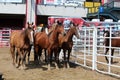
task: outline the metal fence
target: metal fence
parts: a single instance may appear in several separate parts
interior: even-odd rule
[[[9,47],[9,40],[11,32],[11,29],[6,29],[8,30],[4,29],[2,30],[0,30],[0,47]]]
[[[120,63],[119,65],[120,60],[120,56],[119,47],[120,45],[119,45],[115,47],[114,45],[114,48],[111,44],[112,39],[120,39],[119,35],[118,37],[111,37],[113,36],[107,37],[103,37],[104,30],[109,30],[111,34],[114,30],[114,34],[120,35],[119,34],[119,27],[120,23],[113,22],[107,23],[103,22],[97,23],[101,25],[97,26],[91,22],[87,22],[92,26],[88,27],[83,27],[81,31],[80,32],[80,39],[74,38],[76,39],[72,39],[74,40],[74,45],[72,53],[72,59],[73,57],[72,62],[73,62],[80,65],[91,69],[102,73],[112,75],[118,77],[120,77]],[[109,44],[109,46],[105,46],[103,43],[105,38],[109,38],[110,39]],[[106,56],[105,54],[104,55],[106,47],[107,48],[109,48],[109,52],[108,52]],[[116,49],[114,50],[114,54],[115,55],[111,56],[111,49],[115,48],[113,49]],[[105,56],[109,57],[108,58],[109,62],[107,63],[106,59],[105,61]],[[114,62],[112,65],[111,61],[111,58],[113,57]],[[119,43],[118,41],[117,43]]]

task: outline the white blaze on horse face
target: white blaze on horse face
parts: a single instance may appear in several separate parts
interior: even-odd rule
[[[80,38],[80,34],[79,29],[80,28],[76,27],[77,32],[76,35],[77,33],[76,37],[79,38]]]
[[[45,28],[45,29],[46,34],[50,33],[48,32],[48,28]]]
[[[34,42],[33,35],[33,31],[31,31],[31,41]]]

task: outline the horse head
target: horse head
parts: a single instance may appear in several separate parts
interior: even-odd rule
[[[28,27],[26,29],[26,33],[28,37],[30,44],[31,45],[33,45],[34,41],[34,27],[35,27],[32,22],[30,25],[28,22]]]
[[[62,24],[57,24],[59,25],[56,25],[55,29],[58,33],[59,34],[65,35],[66,33]]]
[[[110,32],[107,30],[105,31],[104,32],[103,36],[105,37],[109,37],[110,36]]]
[[[80,39],[79,30],[78,26],[71,26],[71,34],[72,32],[74,36],[75,35],[78,39],[79,37]]]

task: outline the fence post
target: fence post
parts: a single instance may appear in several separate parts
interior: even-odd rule
[[[97,52],[97,29],[94,25],[93,28],[93,52],[92,59],[93,57],[92,62],[92,70],[96,70],[96,61],[97,57],[96,59],[97,54],[96,56]]]

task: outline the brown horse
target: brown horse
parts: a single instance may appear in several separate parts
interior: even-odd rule
[[[78,27],[74,26],[71,26],[66,35],[64,36],[59,36],[60,48],[59,53],[61,50],[62,49],[63,49],[64,57],[64,67],[68,67],[69,69],[69,63],[70,55],[73,45],[73,39],[72,39],[74,35],[78,38],[79,38],[78,29],[79,31]],[[66,60],[66,57],[66,51],[68,51],[68,56]]]
[[[40,62],[41,53],[42,55],[42,51],[44,48],[45,54],[45,62],[46,60],[46,49],[48,48],[49,44],[49,38],[46,32],[45,33],[45,28],[43,31],[43,27],[41,32],[37,32],[35,35],[34,42],[34,61],[38,63],[39,60]]]
[[[53,52],[54,53],[55,59],[55,63],[56,69],[58,69],[59,57],[58,51],[59,47],[59,42],[58,38],[59,34],[60,34],[64,35],[65,33],[64,28],[62,24],[57,24],[55,28],[56,29],[54,29],[50,32],[48,36],[49,38],[49,47],[47,49],[48,53],[47,57],[48,63],[48,70],[50,70],[50,66],[52,61]]]
[[[120,38],[111,38],[111,42],[111,47],[120,47]],[[110,38],[105,38],[104,43],[104,45],[108,47],[109,46],[110,46],[109,44],[110,40]],[[102,36],[106,37],[110,37],[110,32],[108,31],[104,31],[104,35]],[[114,48],[111,48],[111,56],[115,55],[114,54]],[[105,55],[107,55],[107,53],[109,50],[109,48],[106,48]],[[109,62],[107,56],[105,56],[106,61]],[[113,57],[111,57],[111,63],[113,63]],[[115,37],[114,33],[113,35],[112,33],[111,37]]]
[[[26,54],[29,53],[30,53],[31,45],[32,45],[34,40],[33,37],[34,33],[33,24],[29,24],[28,22],[28,26],[25,30],[21,31],[14,31],[11,33],[10,40],[10,49],[13,61],[14,66],[15,64],[16,63],[17,63],[17,67],[19,67],[20,65],[20,60],[22,64],[21,64],[21,68],[24,68],[25,66],[24,62],[25,60]],[[16,56],[16,62],[15,61],[15,49],[18,51],[16,52],[18,56]],[[17,59],[19,59],[18,63],[17,60]]]

